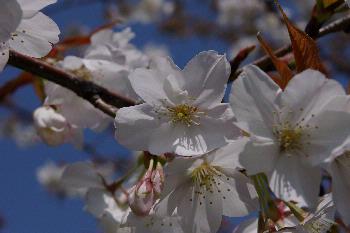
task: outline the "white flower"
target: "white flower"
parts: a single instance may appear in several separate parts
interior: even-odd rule
[[[129,27],[120,32],[114,32],[111,30],[102,30],[94,34],[91,38],[91,44],[86,53],[86,58],[95,58],[96,56],[100,59],[109,60],[114,62],[120,65],[123,65],[129,69],[130,71],[140,67],[147,67],[149,63],[148,58],[142,52],[135,48],[129,41],[135,37],[135,35]]]
[[[55,194],[60,195],[65,195],[70,194],[70,191],[62,184],[61,179],[62,173],[63,175],[64,166],[59,166],[52,162],[48,162],[43,165],[37,169],[37,173],[36,173],[39,183],[44,186],[47,190]]]
[[[83,80],[91,81],[108,89],[113,92],[119,93],[127,97],[133,98],[137,98],[137,96],[133,90],[127,77],[128,71],[122,66],[112,62],[96,58],[80,58],[72,56],[67,56],[63,61],[59,63],[59,66]],[[89,128],[95,130],[101,130],[110,122],[110,118],[91,104],[71,91],[54,83],[49,82],[45,82],[45,91],[47,95],[45,102],[46,105],[54,105],[67,120],[71,124],[75,125],[81,128]]]
[[[60,32],[58,27],[52,19],[51,19],[39,11],[47,6],[56,2],[56,0],[46,0],[48,1],[36,0],[31,1],[25,0],[17,0],[18,5],[12,0],[10,1],[4,1],[4,2],[0,10],[0,21],[1,25],[0,34],[0,71],[3,69],[7,62],[9,57],[9,49],[12,49],[22,54],[37,58],[43,57],[49,53],[52,48],[52,44],[56,44],[59,40],[58,36]]]
[[[57,146],[62,144],[66,142],[70,142],[77,146],[77,147],[81,147],[83,139],[83,134],[81,130],[74,125],[69,124],[65,118],[61,114],[57,112],[51,107],[47,106],[43,106],[35,110],[33,114],[34,122],[37,132],[43,141],[49,145],[53,146]]]
[[[106,233],[118,232],[121,223],[125,222],[126,218],[130,211],[127,205],[127,199],[125,194],[119,190],[115,190],[110,179],[113,175],[114,170],[109,169],[104,166],[97,166],[88,162],[79,162],[67,166],[64,171],[61,180],[62,184],[79,194],[85,197],[85,210],[87,211],[99,220]]]
[[[283,92],[268,75],[255,66],[248,66],[244,72],[233,84],[231,99],[231,105],[242,128],[250,134],[250,140],[240,157],[240,161],[250,175],[265,172],[270,176],[270,186],[277,196],[287,201],[294,200],[305,206],[314,207],[316,203],[321,179],[321,170],[317,166],[330,156],[332,150],[344,142],[349,133],[350,114],[337,108],[349,99],[341,85],[334,80],[326,79],[324,75],[316,71],[308,70],[296,75],[289,83]]]
[[[236,162],[238,154],[242,151],[247,140],[243,138],[237,141],[203,156],[195,159],[185,158],[179,158],[170,163],[164,168],[165,176],[165,184],[161,199],[159,203],[156,207],[156,213],[160,216],[171,216],[176,209],[178,216],[182,219],[181,223],[185,232],[190,233],[208,233],[217,232],[221,224],[223,215],[231,217],[245,216],[251,212],[257,210],[258,206],[255,189],[247,177],[239,172],[236,168]]]
[[[129,77],[135,91],[146,103],[131,107],[119,109],[115,120],[116,130],[116,139],[123,145],[134,150],[144,150],[157,155],[168,152],[172,152],[182,156],[200,155],[227,144],[228,139],[233,139],[239,135],[239,130],[233,124],[234,116],[228,104],[221,103],[230,71],[230,67],[225,57],[212,51],[200,53],[189,62],[182,71],[170,59],[162,58],[155,59],[150,69],[136,69]]]

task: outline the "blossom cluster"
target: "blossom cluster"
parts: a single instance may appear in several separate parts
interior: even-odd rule
[[[335,208],[347,222],[350,214],[346,199],[350,189],[345,177],[349,172],[349,146],[350,98],[338,82],[326,78],[324,74],[310,69],[294,76],[285,89],[281,89],[265,72],[255,66],[247,66],[242,73],[232,84],[229,104],[222,102],[230,72],[226,57],[213,51],[197,54],[181,71],[170,58],[162,57],[153,58],[147,67],[138,67],[125,75],[140,104],[119,109],[115,118],[116,136],[117,141],[131,150],[143,151],[150,159],[141,179],[129,178],[123,192],[118,188],[119,182],[109,181],[90,164],[80,163],[67,166],[62,176],[63,182],[71,189],[82,190],[86,199],[86,209],[99,219],[106,232],[218,232],[223,216],[235,217],[246,216],[263,208],[264,198],[257,194],[261,191],[250,178],[266,174],[271,190],[277,199],[314,212],[301,221],[288,207],[281,208],[277,211],[280,224],[272,226],[275,232],[290,227],[296,231],[303,229],[307,231],[314,228],[328,230],[333,224]],[[319,203],[319,188],[321,184],[322,171],[327,171],[333,178],[333,195],[324,196]],[[256,220],[243,224],[238,229],[256,227]]]

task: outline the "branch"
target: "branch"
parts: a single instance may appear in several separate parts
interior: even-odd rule
[[[8,64],[26,71],[62,86],[72,91],[79,96],[84,99],[90,102],[94,106],[102,111],[111,117],[115,117],[116,110],[119,108],[134,105],[134,101],[118,94],[111,92],[104,88],[89,81],[79,79],[79,78],[63,70],[53,66],[41,60],[29,57],[18,53],[18,52],[11,50]]]
[[[117,108],[125,107],[135,105],[134,101],[116,93],[113,93],[104,88],[89,81],[81,80],[77,77],[63,70],[46,63],[44,61],[23,55],[11,50],[8,64],[26,71],[62,86],[72,91],[82,98],[90,102],[94,106],[110,116],[114,118]],[[329,34],[345,30],[350,26],[350,14],[344,17],[335,21],[320,29],[317,38],[319,38]],[[256,65],[265,70],[272,65],[270,58],[268,56],[264,56],[251,64]],[[275,51],[276,56],[282,56],[291,51],[291,44]],[[229,81],[233,81],[243,70],[239,69],[232,73]]]
[[[350,26],[350,15],[347,15],[321,28],[315,38],[316,39],[320,38],[327,35],[341,31],[347,30]],[[251,63],[252,64],[257,66],[264,70],[266,70],[273,66],[269,56],[266,55],[258,59]],[[276,56],[280,57],[285,55],[290,52],[291,52],[292,48],[290,44],[288,45],[283,47],[275,51]],[[243,70],[242,68],[235,71],[235,72],[231,74],[229,81],[234,81]]]

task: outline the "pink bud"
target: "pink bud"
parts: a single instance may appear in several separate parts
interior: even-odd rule
[[[164,175],[162,167],[158,162],[155,171],[153,168],[154,161],[150,159],[150,164],[148,169],[143,177],[131,190],[128,201],[129,201],[129,205],[133,212],[137,215],[143,216],[148,215],[153,206],[160,194],[163,187],[164,179]]]
[[[153,170],[151,180],[155,194],[156,194],[158,198],[163,188],[164,182],[164,174],[163,169],[161,163],[158,162],[155,170]]]

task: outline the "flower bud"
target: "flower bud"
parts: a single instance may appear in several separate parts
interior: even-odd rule
[[[151,180],[153,188],[154,191],[156,196],[159,197],[163,188],[164,182],[164,174],[162,164],[158,162],[155,170],[153,170]]]
[[[45,143],[51,146],[57,146],[62,144],[68,141],[72,141],[78,148],[82,141],[82,132],[78,129],[69,124],[66,120],[64,116],[55,111],[52,107],[48,106],[44,106],[35,110],[33,114],[34,122],[38,134]]]
[[[160,194],[163,187],[164,181],[164,176],[163,169],[160,163],[158,162],[156,167],[154,170],[153,167],[154,162],[152,158],[150,161],[149,167],[142,179],[132,188],[129,197],[129,205],[133,212],[137,215],[143,216],[148,215],[154,204],[158,198]]]

